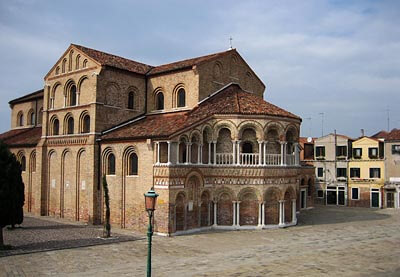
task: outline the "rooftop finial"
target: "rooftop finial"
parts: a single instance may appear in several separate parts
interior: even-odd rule
[[[229,39],[230,43],[230,47],[229,50],[232,50],[233,48],[232,43],[233,39],[231,36]]]

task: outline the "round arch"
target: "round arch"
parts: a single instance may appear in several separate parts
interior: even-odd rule
[[[264,140],[263,128],[261,124],[255,121],[242,121],[237,128],[238,130],[238,135],[239,139],[242,137],[243,133],[246,129],[252,129],[254,130],[256,134],[257,140]]]

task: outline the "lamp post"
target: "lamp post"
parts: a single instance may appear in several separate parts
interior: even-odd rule
[[[145,208],[148,214],[149,218],[149,222],[147,234],[148,240],[148,247],[147,268],[147,277],[151,277],[151,247],[153,231],[152,226],[152,219],[155,209],[156,202],[157,198],[159,195],[155,192],[153,188],[151,188],[148,192],[144,194],[145,200]]]

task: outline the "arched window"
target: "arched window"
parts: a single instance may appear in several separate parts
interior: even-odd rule
[[[110,153],[108,156],[107,161],[107,175],[115,175],[116,170],[115,169],[115,158],[114,154]]]
[[[60,67],[58,65],[56,68],[55,75],[59,75],[60,71]]]
[[[19,112],[17,116],[17,126],[23,126],[24,124],[24,119],[23,112]]]
[[[40,108],[38,115],[38,125],[42,125],[43,115],[43,108]]]
[[[85,115],[82,120],[82,133],[89,133],[90,131],[90,117],[89,115]]]
[[[71,117],[69,117],[67,121],[67,134],[73,134],[74,132],[74,119]]]
[[[59,121],[58,119],[54,119],[53,121],[52,128],[52,135],[59,135]]]
[[[62,62],[62,73],[65,73],[66,67],[66,65],[67,59],[64,58]]]
[[[132,153],[129,157],[128,164],[128,175],[138,175],[138,158],[136,153]]]
[[[128,99],[128,109],[134,109],[134,104],[135,106],[134,99],[134,92],[129,92]]]
[[[76,106],[77,102],[77,98],[76,87],[77,86],[73,85],[70,87],[70,91],[69,96],[70,97],[69,102],[70,106]]]
[[[72,49],[69,54],[69,60],[68,71],[72,71],[72,60],[74,51]]]
[[[248,142],[244,142],[242,148],[242,153],[253,153],[253,147],[252,143]]]
[[[32,109],[29,113],[29,125],[35,125],[35,121],[36,117],[35,112],[34,113]]]
[[[88,63],[88,61],[86,58],[83,62],[83,68],[86,68]]]
[[[75,65],[75,69],[78,70],[80,65],[80,56],[79,53],[76,57]]]
[[[157,101],[156,106],[157,110],[163,110],[164,108],[164,96],[162,92],[158,92],[156,96],[156,103]]]
[[[20,160],[21,168],[22,171],[26,171],[26,160],[25,156],[22,156]]]
[[[31,154],[31,158],[30,163],[31,172],[36,172],[36,152],[34,152]]]
[[[186,103],[185,102],[185,91],[182,87],[181,89],[179,89],[177,96],[178,107],[185,107]]]

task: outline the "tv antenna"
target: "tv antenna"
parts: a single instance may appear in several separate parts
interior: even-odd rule
[[[318,114],[321,115],[322,124],[321,128],[322,134],[323,137],[324,135],[324,112],[322,112]]]

